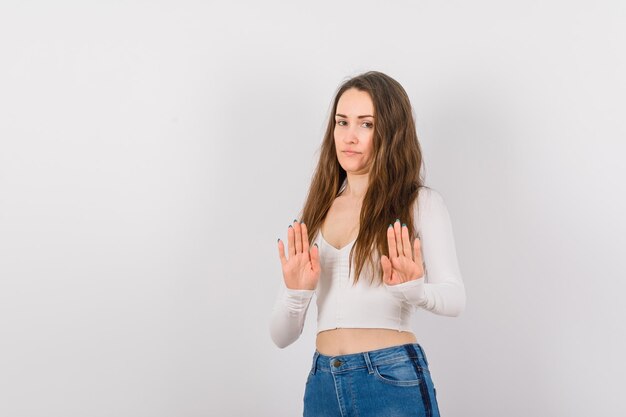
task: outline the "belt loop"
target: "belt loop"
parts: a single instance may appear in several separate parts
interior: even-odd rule
[[[366,350],[366,352],[363,352],[363,355],[368,369],[368,373],[371,374],[373,373],[373,367],[370,359],[369,354]]]
[[[316,372],[316,368],[317,360],[319,356],[319,352],[316,350],[313,357],[311,370],[310,372],[311,374],[315,374]]]
[[[415,344],[405,344],[404,346],[410,358],[420,358],[422,355],[416,351],[415,346],[416,344],[419,350],[420,349],[421,352],[421,346],[420,348],[419,344],[415,343]]]
[[[422,347],[418,344],[418,346],[422,355],[424,361],[427,366],[429,366],[427,358],[425,352]]]

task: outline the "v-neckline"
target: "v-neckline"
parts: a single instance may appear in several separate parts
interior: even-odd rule
[[[337,248],[332,245],[324,238],[323,234],[320,229],[320,231],[319,234],[322,241],[328,246],[334,250],[338,252],[340,252],[342,251],[353,244],[356,240],[356,238],[349,242],[341,248]]]

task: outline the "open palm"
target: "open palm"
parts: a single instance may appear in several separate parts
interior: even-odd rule
[[[387,230],[387,236],[389,251],[389,257],[381,255],[381,263],[383,271],[383,281],[388,285],[397,285],[409,281],[423,278],[424,271],[420,247],[420,241],[416,238],[413,245],[411,245],[407,225],[400,225],[400,221],[396,220],[394,224],[389,226]]]
[[[319,260],[319,250],[316,244],[309,249],[309,243],[306,225],[298,222],[294,219],[294,224],[288,227],[288,247],[289,259],[285,257],[284,245],[281,239],[278,240],[278,249],[281,262],[284,280],[287,288],[294,289],[305,289],[310,290],[316,288],[319,278],[321,270]]]

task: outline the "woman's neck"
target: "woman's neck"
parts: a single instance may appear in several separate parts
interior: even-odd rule
[[[353,174],[348,172],[346,180],[347,183],[342,195],[351,199],[362,200],[367,190],[369,181],[369,173],[359,174]]]

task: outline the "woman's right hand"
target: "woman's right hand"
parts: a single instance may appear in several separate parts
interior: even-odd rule
[[[316,288],[321,270],[319,260],[319,250],[316,244],[312,246],[309,251],[309,243],[306,225],[294,219],[294,224],[288,227],[288,243],[289,259],[285,258],[284,243],[279,239],[278,244],[279,256],[281,261],[284,280],[288,289],[304,289],[311,290]]]

